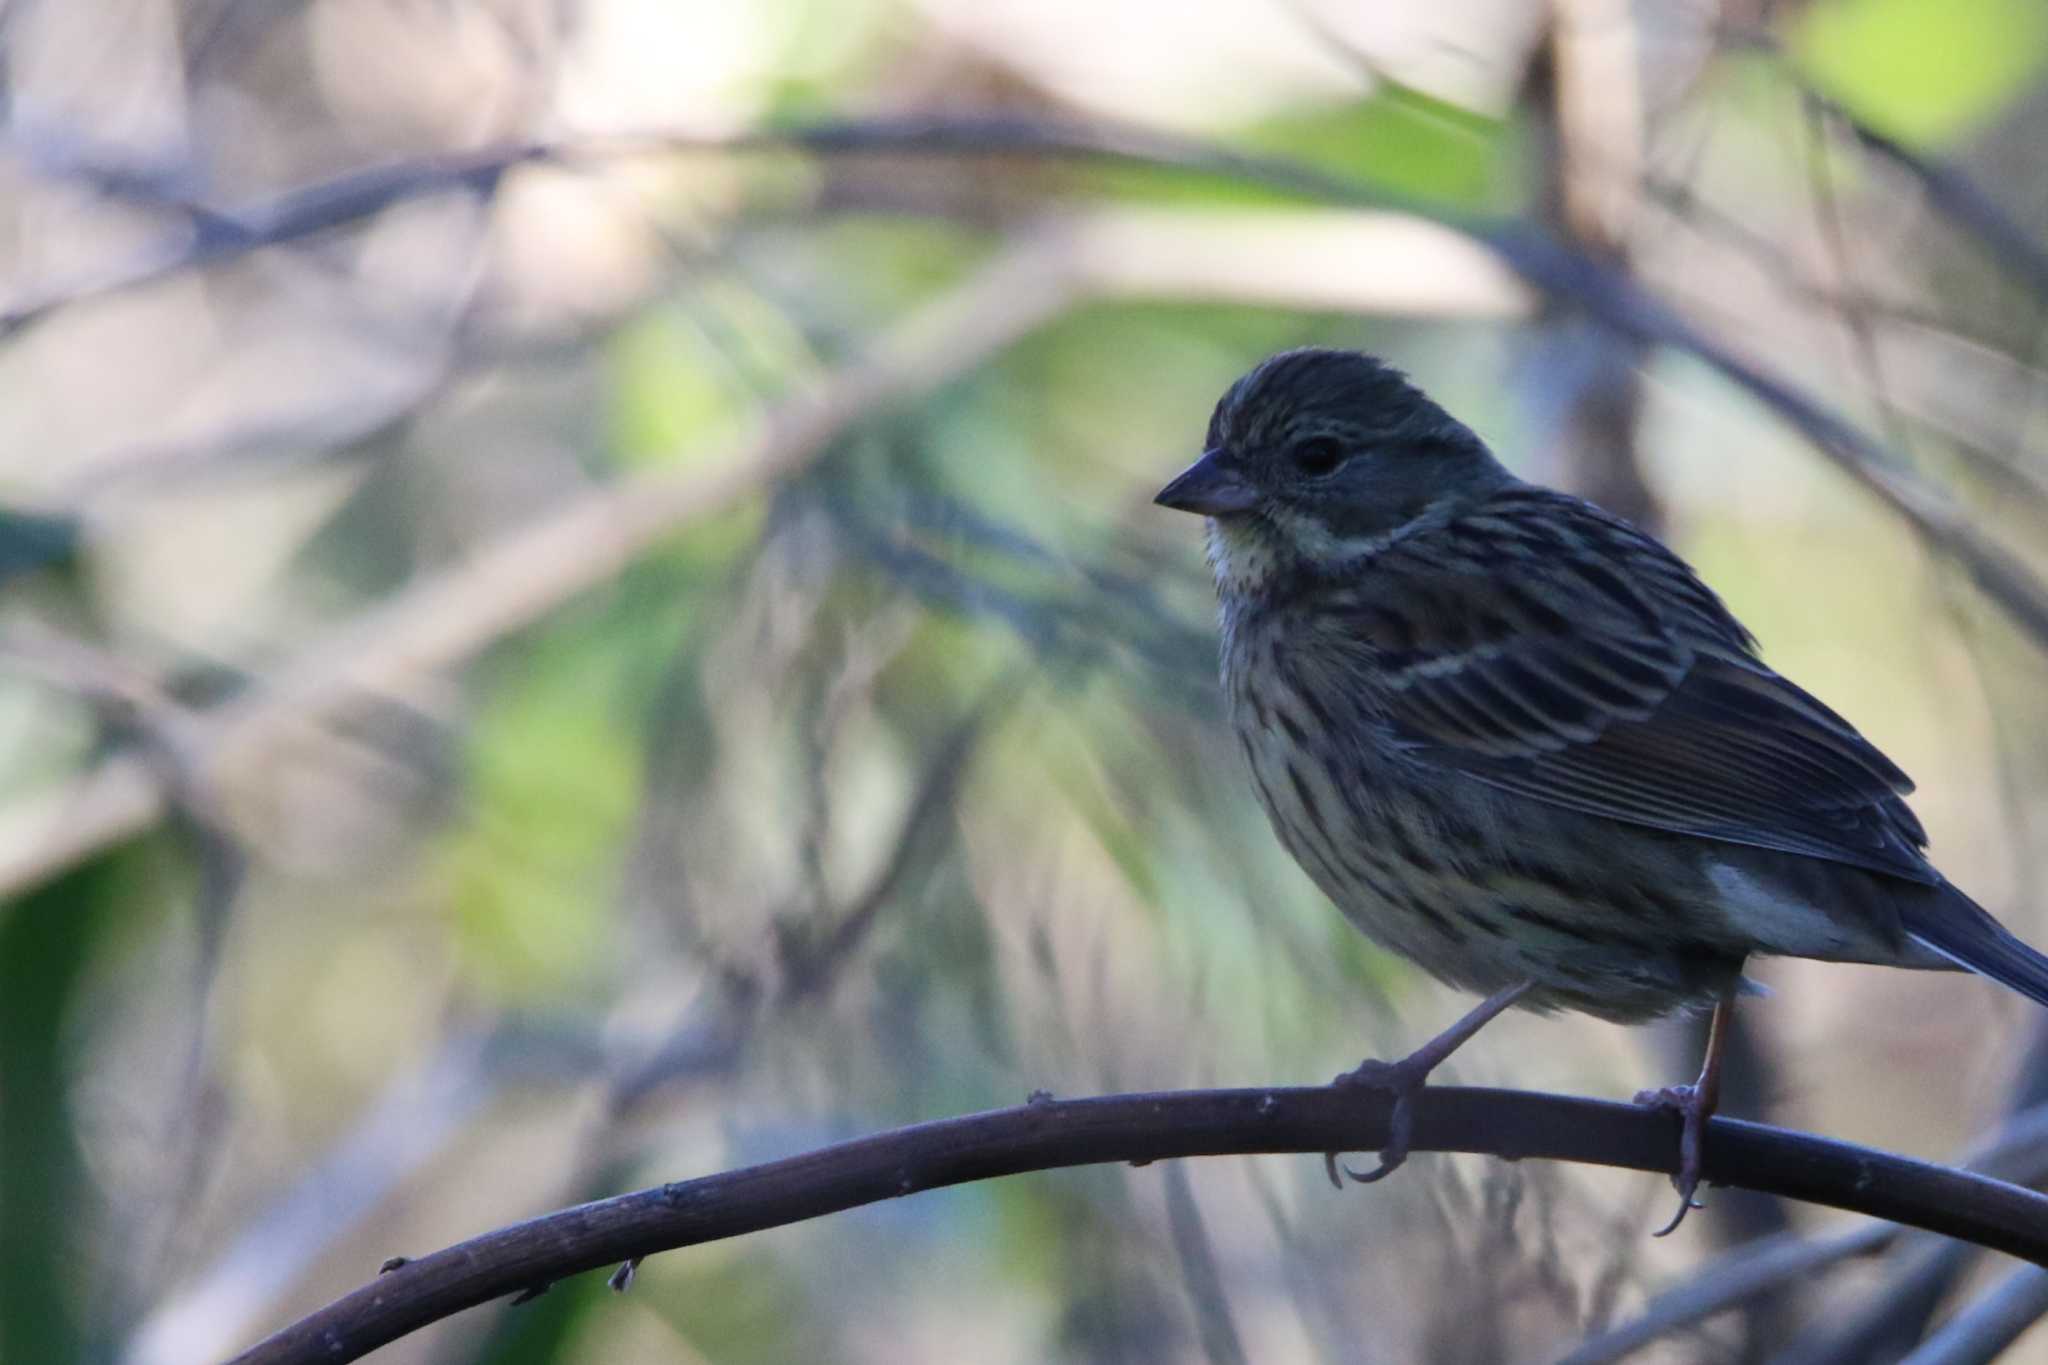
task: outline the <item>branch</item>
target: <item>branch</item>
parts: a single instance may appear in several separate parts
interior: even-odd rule
[[[371,1215],[392,1190],[441,1153],[491,1099],[504,1078],[493,1073],[522,1062],[544,1072],[556,1055],[525,1038],[517,1048],[471,1032],[447,1038],[429,1061],[391,1083],[327,1152],[238,1232],[221,1253],[194,1278],[151,1304],[148,1313],[132,1330],[119,1357],[126,1365],[156,1365],[219,1358],[251,1325],[265,1320],[273,1305],[324,1254]],[[572,1062],[579,1076],[594,1068],[595,1046]]]
[[[726,453],[713,474],[662,472],[620,482],[516,533],[440,579],[421,584],[289,670],[281,683],[218,717],[221,747],[254,759],[278,726],[314,721],[339,702],[457,662],[607,578],[659,540],[801,470],[840,434],[874,412],[957,376],[1038,326],[1087,300],[1164,296],[1227,260],[1259,260],[1185,233],[1156,256],[1146,249],[1159,223],[1086,215],[1016,245],[978,276],[910,320],[872,363],[843,371],[783,409],[764,434]],[[106,288],[124,288],[226,255],[291,242],[429,194],[488,188],[514,166],[663,153],[731,154],[780,148],[821,154],[1030,155],[1219,176],[1353,209],[1400,205],[1418,231],[1401,234],[1391,214],[1369,218],[1370,229],[1446,264],[1488,255],[1526,284],[1637,340],[1692,354],[1778,414],[1957,562],[2040,645],[2048,649],[2048,588],[2026,562],[1977,528],[1965,510],[1901,456],[1826,406],[1703,333],[1629,277],[1514,220],[1452,216],[1286,160],[1246,156],[1148,132],[997,116],[828,122],[722,138],[668,133],[517,147],[359,171],[210,219],[234,226],[198,233],[184,253],[166,246]],[[0,813],[0,899],[33,885],[158,817],[164,795],[151,774],[130,758],[120,758]],[[1452,295],[1448,308],[1499,315],[1525,307],[1525,295],[1497,268]],[[0,311],[0,335],[84,294],[74,293]],[[1280,298],[1299,294],[1301,279],[1254,272]],[[1388,271],[1352,286],[1386,300]],[[1335,221],[1311,229],[1322,250],[1334,246]],[[1395,289],[1389,307],[1416,310],[1411,292]],[[1368,300],[1334,290],[1335,306],[1368,307]],[[1406,260],[1409,278],[1443,276]]]
[[[1091,1163],[1152,1161],[1193,1156],[1373,1149],[1386,1141],[1392,1101],[1385,1093],[1357,1086],[1172,1092],[1042,1102],[898,1129],[776,1161],[579,1206],[504,1228],[402,1265],[247,1350],[232,1365],[339,1365],[457,1311],[651,1253],[728,1238],[917,1192],[996,1177]],[[1709,1180],[1887,1218],[2048,1264],[2048,1196],[1971,1173],[1767,1126],[1716,1117],[1709,1125],[1704,1169]],[[1677,1162],[1671,1117],[1635,1106],[1536,1093],[1432,1086],[1416,1100],[1413,1148],[1561,1160],[1669,1173]]]
[[[1870,1222],[1818,1238],[1785,1233],[1744,1244],[1693,1270],[1688,1278],[1654,1297],[1638,1316],[1588,1339],[1556,1365],[1611,1365],[1663,1335],[1675,1332],[1797,1279],[1823,1272],[1848,1259],[1878,1255],[1898,1242],[1901,1228],[1888,1222]],[[1957,1159],[1957,1165],[2031,1187],[2048,1177],[2048,1104],[2033,1105]],[[1865,1353],[1839,1349],[1848,1344],[1836,1321],[1829,1321],[1827,1334],[1801,1338],[1775,1358],[1807,1365],[1864,1359]],[[1968,1244],[1915,1237],[1915,1248],[1968,1248]],[[1912,1291],[1893,1281],[1892,1289],[1904,1295]]]
[[[1859,1365],[1900,1356],[1927,1336],[1927,1327],[1951,1292],[1978,1264],[1977,1248],[1965,1243],[1920,1237],[1907,1240],[1880,1281],[1859,1288],[1859,1302],[1844,1305],[1794,1338],[1772,1359],[1802,1365]],[[2048,1028],[2039,1024],[2014,1086],[2012,1110],[2008,1120],[1974,1158],[1966,1156],[1960,1163],[2035,1187],[2048,1177]]]
[[[1594,316],[1617,330],[1694,356],[1752,396],[1802,434],[1816,449],[1900,514],[1931,545],[1952,556],[1967,571],[1977,586],[2021,627],[2037,647],[2048,648],[2048,588],[2024,560],[1978,529],[1965,508],[1917,472],[1910,461],[1792,384],[1769,373],[1703,333],[1625,276],[1579,256],[1535,231],[1502,226],[1491,241],[1507,263],[1539,288],[1567,294]]]
[[[1792,1233],[1779,1233],[1745,1244],[1655,1298],[1641,1315],[1595,1335],[1558,1360],[1555,1365],[1612,1365],[1657,1340],[1766,1295],[1777,1293],[1813,1274],[1848,1259],[1879,1254],[1898,1236],[1898,1228],[1886,1223],[1868,1223],[1815,1240]]]
[[[1903,1361],[1900,1365],[1972,1365],[1993,1360],[2048,1311],[2048,1273],[2037,1266],[2026,1266],[2012,1272],[1980,1300],[1960,1312]]]
[[[131,287],[231,255],[286,244],[366,218],[402,202],[449,192],[487,193],[512,169],[534,163],[567,167],[637,155],[721,155],[787,150],[823,155],[1030,156],[1211,176],[1257,185],[1300,199],[1356,208],[1392,210],[1436,223],[1490,252],[1528,285],[1637,340],[1692,354],[1784,418],[1825,454],[1904,516],[1921,535],[1959,560],[1986,594],[2014,616],[2036,641],[2048,647],[2048,587],[2017,557],[1978,530],[1954,500],[1915,471],[1909,461],[1826,406],[1703,334],[1631,278],[1514,219],[1460,214],[1289,160],[1243,154],[1142,129],[999,115],[824,121],[723,136],[684,132],[631,134],[533,143],[365,168],[234,210],[208,210],[181,242],[160,244],[134,264],[87,283],[0,308],[0,336],[83,298]]]
[[[701,452],[681,468],[659,468],[583,495],[515,530],[441,573],[428,576],[315,643],[244,697],[195,718],[188,739],[209,783],[259,769],[274,744],[364,695],[399,696],[417,682],[470,657],[610,578],[666,537],[717,514],[807,467],[847,430],[878,411],[949,381],[1069,307],[1077,295],[1072,251],[1060,233],[1041,233],[1016,239],[964,283],[921,308],[880,339],[866,358],[830,374],[774,411],[758,431],[725,450]],[[92,853],[153,823],[164,809],[164,786],[148,764],[125,753],[0,812],[0,900],[48,879]]]
[[[863,361],[844,366],[776,408],[758,433],[724,450],[694,451],[681,469],[664,467],[626,478],[550,511],[317,641],[242,699],[198,717],[189,748],[207,762],[209,776],[258,768],[274,740],[364,695],[395,695],[422,677],[454,666],[607,580],[662,540],[802,471],[840,436],[875,414],[951,381],[1069,309],[1097,300],[1201,296],[1305,307],[1316,276],[1329,288],[1323,306],[1470,316],[1514,316],[1528,309],[1528,293],[1484,251],[1454,233],[1419,219],[1368,213],[1226,213],[1187,219],[1143,210],[1088,213],[1050,219],[1011,239],[980,271],[890,329]],[[40,883],[159,818],[165,797],[156,773],[130,755],[116,754],[90,770],[0,809],[0,901]],[[340,191],[301,196],[322,209],[317,215],[269,209],[259,216],[297,228],[330,221]],[[363,188],[364,202],[385,205],[426,178],[394,173]]]
[[[720,155],[781,150],[833,156],[881,154],[1061,158],[1181,171],[1255,183],[1296,197],[1368,207],[1388,207],[1430,218],[1418,201],[1370,189],[1289,161],[1245,155],[1142,129],[1004,115],[826,120],[728,135],[679,132],[631,133],[516,143],[471,151],[407,158],[353,169],[242,205],[221,207],[163,202],[160,207],[186,217],[184,225],[117,266],[102,268],[0,306],[0,340],[63,308],[157,282],[169,276],[353,226],[396,206],[450,194],[491,195],[509,173],[530,164],[568,168],[632,157],[687,154]]]
[[[1911,149],[1895,137],[1879,129],[1820,88],[1785,51],[1779,37],[1764,30],[1736,26],[1722,31],[1731,48],[1761,53],[1775,60],[1779,71],[1810,109],[1841,127],[1860,147],[1898,167],[1917,182],[1932,204],[1980,242],[1990,259],[2024,280],[2037,295],[2048,300],[2048,255],[2029,232],[1966,172],[1948,160]]]

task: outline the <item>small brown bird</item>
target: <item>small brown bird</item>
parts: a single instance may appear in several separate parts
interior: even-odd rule
[[[1356,353],[1307,348],[1274,356],[1233,385],[1215,408],[1202,457],[1156,496],[1160,505],[1204,516],[1221,609],[1221,665],[1228,711],[1266,813],[1286,849],[1358,928],[1446,983],[1488,995],[1465,1019],[1399,1063],[1369,1061],[1343,1079],[1394,1091],[1391,1139],[1369,1181],[1401,1164],[1410,1138],[1409,1100],[1437,1064],[1508,1006],[1579,1010],[1622,1023],[1712,1004],[1715,1021],[1699,1082],[1637,1096],[1681,1113],[1680,1208],[1667,1233],[1695,1206],[1702,1129],[1717,1100],[1721,1041],[1746,958],[1758,954],[1977,972],[2048,1005],[2048,959],[2015,938],[1929,864],[1905,775],[1840,716],[1759,661],[1753,638],[1683,561],[1653,537],[1584,501],[1516,479],[1474,434],[1381,361]]]

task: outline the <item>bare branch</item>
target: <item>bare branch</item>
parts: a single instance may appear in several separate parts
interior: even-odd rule
[[[426,579],[314,645],[248,696],[193,720],[188,750],[206,763],[205,779],[213,782],[258,765],[276,741],[364,695],[401,695],[410,684],[462,660],[617,574],[629,561],[681,528],[705,520],[807,465],[853,424],[905,396],[934,388],[1069,306],[1074,294],[1069,254],[1054,233],[1020,240],[962,285],[885,335],[869,359],[838,372],[778,410],[757,434],[678,469],[660,469],[593,492],[514,532],[443,574]],[[164,788],[149,764],[133,756],[119,756],[0,815],[0,899],[46,879],[97,850],[149,826],[163,811]]]
[[[2033,1264],[2011,1272],[1997,1287],[1954,1317],[1904,1360],[1900,1365],[1978,1365],[1992,1360],[2048,1311],[2048,1271]]]
[[[1776,59],[1780,75],[1787,80],[1816,115],[1843,128],[1862,148],[1898,167],[1919,183],[1929,202],[1980,242],[1991,259],[2023,279],[2036,294],[2048,300],[2048,251],[1965,172],[1943,159],[1917,152],[1875,127],[1817,87],[1785,54],[1777,36],[1759,28],[1730,28],[1723,33],[1732,46],[1762,52]]]
[[[160,201],[162,209],[183,212],[185,225],[123,263],[63,283],[0,308],[0,338],[45,319],[58,309],[165,279],[171,275],[272,247],[290,245],[312,236],[364,221],[392,206],[450,193],[489,194],[511,168],[547,156],[545,148],[526,145],[475,153],[420,158],[352,171],[283,193],[269,200],[227,211]]]
[[[1883,1280],[1856,1304],[1844,1306],[1794,1339],[1772,1359],[1799,1365],[1850,1365],[1897,1356],[1924,1338],[1927,1326],[1951,1290],[1981,1259],[1977,1249],[1966,1243],[1915,1237],[1903,1248]],[[2015,1080],[2012,1115],[1970,1164],[2023,1184],[2038,1186],[2048,1175],[2048,1029],[2037,1023],[2033,1042]]]
[[[1496,218],[1461,216],[1283,159],[1245,155],[1145,130],[1006,116],[941,117],[830,121],[721,137],[687,133],[654,133],[525,145],[360,170],[236,211],[209,211],[208,221],[229,224],[231,229],[194,230],[184,251],[168,245],[86,294],[137,284],[220,256],[298,240],[418,197],[455,191],[486,191],[513,167],[533,163],[570,165],[631,155],[718,154],[784,149],[824,154],[1018,155],[1075,159],[1226,178],[1329,204],[1397,210],[1457,231],[1491,252],[1529,285],[1639,340],[1693,354],[1786,419],[1828,456],[1886,501],[1934,544],[1955,555],[1985,592],[2013,615],[2039,641],[2048,642],[2048,590],[2022,561],[1982,534],[1951,498],[1916,473],[1909,462],[1820,403],[1701,333],[1628,277],[1524,223]],[[81,296],[59,292],[0,312],[0,334]]]
[[[780,1226],[907,1194],[1005,1175],[1102,1162],[1147,1162],[1193,1156],[1376,1148],[1388,1135],[1391,1098],[1360,1086],[1172,1092],[1030,1102],[1019,1107],[907,1127],[772,1162],[587,1204],[499,1230],[403,1264],[248,1350],[234,1365],[338,1365],[462,1309],[650,1254]],[[2048,1197],[1983,1176],[1781,1129],[1717,1117],[1709,1126],[1705,1170],[1709,1180],[1884,1217],[2048,1263]],[[1563,1160],[1669,1173],[1677,1148],[1670,1117],[1633,1106],[1537,1093],[1430,1086],[1415,1104],[1415,1148]]]
[[[875,360],[841,373],[781,411],[765,432],[727,453],[710,475],[663,472],[624,481],[508,538],[444,577],[419,585],[290,669],[280,684],[218,716],[224,751],[255,752],[273,725],[316,717],[338,701],[457,661],[607,578],[649,545],[803,467],[839,434],[875,410],[956,376],[1033,328],[1084,299],[1161,293],[1175,275],[1149,272],[1147,251],[1107,250],[1082,221],[1078,230],[1035,235],[891,337]],[[489,185],[514,165],[636,154],[794,149],[820,153],[1004,154],[1065,157],[1232,178],[1335,204],[1385,208],[1389,195],[1290,162],[1235,154],[1151,133],[1002,117],[829,122],[722,138],[670,134],[516,148],[353,173],[223,218],[240,226],[206,249],[219,254],[289,241],[421,195]],[[1454,217],[1404,204],[1406,210],[1482,247],[1529,285],[1642,342],[1694,355],[1776,412],[1949,555],[2040,644],[2048,645],[2048,588],[2022,559],[1979,530],[1963,508],[1898,454],[1819,401],[1710,338],[1624,274],[1518,221]],[[0,898],[32,885],[157,817],[162,792],[139,764],[119,759],[0,817]],[[163,251],[150,279],[200,259]],[[27,316],[0,312],[0,329]]]
[[[1247,1358],[1224,1292],[1222,1277],[1184,1166],[1174,1162],[1164,1168],[1169,1229],[1204,1352],[1211,1365],[1245,1365]]]
[[[910,873],[922,846],[953,807],[954,797],[989,721],[1007,708],[1021,692],[1021,676],[1013,674],[993,686],[987,696],[937,744],[904,814],[895,842],[868,886],[831,924],[818,926],[816,939],[792,938],[784,942],[785,998],[792,1001],[820,991],[834,979],[843,963],[861,946]]]
[[[2048,648],[2048,588],[2024,561],[1978,529],[1963,506],[1919,474],[1906,459],[1790,383],[1772,375],[1706,335],[1624,277],[1569,252],[1536,232],[1505,228],[1496,243],[1510,264],[1535,284],[1576,278],[1576,301],[1610,326],[1696,356],[1783,418],[1832,461],[1897,512],[1932,545],[1954,557],[1986,595],[2008,613],[2036,644]]]
[[[121,1359],[128,1365],[155,1365],[216,1358],[324,1253],[373,1210],[387,1193],[451,1142],[496,1086],[484,1062],[486,1038],[458,1033],[428,1063],[393,1082],[356,1123],[300,1181],[249,1224],[196,1280],[155,1305],[131,1336]]]
[[[1590,1338],[1558,1361],[1556,1365],[1612,1365],[1657,1340],[1766,1295],[1775,1293],[1815,1272],[1852,1258],[1879,1254],[1899,1235],[1897,1227],[1883,1223],[1871,1223],[1823,1238],[1809,1238],[1791,1233],[1776,1234],[1747,1244],[1659,1295],[1641,1315]]]
[[[310,648],[250,697],[202,718],[191,743],[215,777],[258,763],[277,737],[365,694],[393,694],[424,675],[452,666],[609,578],[666,536],[711,517],[810,464],[838,436],[891,404],[940,386],[1075,305],[1100,298],[1209,297],[1294,304],[1307,301],[1313,274],[1330,284],[1323,306],[1474,316],[1515,316],[1530,307],[1529,293],[1487,255],[1454,232],[1416,218],[1357,212],[1228,213],[1199,216],[1112,211],[1057,218],[1020,237],[975,276],[883,336],[868,361],[845,368],[775,411],[757,436],[692,459],[687,472],[654,471],[594,492],[520,529],[438,577],[424,580]],[[0,811],[0,899],[39,882],[157,819],[163,796],[154,773],[131,757],[115,757],[90,772]],[[259,215],[277,228],[329,221],[347,195],[333,189],[303,196],[321,211],[280,208]],[[360,203],[381,205],[432,182],[417,169],[411,175],[360,176]],[[1226,274],[1230,261],[1287,263],[1249,267],[1234,279]]]
[[[1826,1270],[1843,1261],[1882,1253],[1899,1241],[1901,1229],[1892,1223],[1874,1222],[1816,1239],[1786,1232],[1737,1247],[1694,1271],[1686,1280],[1654,1298],[1639,1316],[1587,1340],[1558,1365],[1604,1365],[1624,1358],[1650,1342],[1693,1325],[1757,1295],[1772,1292],[1790,1280]],[[2048,1175],[2048,1104],[2028,1109],[1979,1143],[1961,1159],[1960,1165],[2032,1187]],[[1864,1358],[1845,1347],[1833,1332],[1826,1348],[1803,1340],[1781,1358],[1805,1365]],[[1916,1243],[1936,1253],[1967,1244],[1919,1237]]]

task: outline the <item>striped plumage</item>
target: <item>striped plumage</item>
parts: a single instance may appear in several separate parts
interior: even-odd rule
[[[1905,778],[1838,717],[1755,661],[1743,630],[1668,551],[1588,505],[1545,490],[1513,485],[1333,576],[1299,570],[1264,590],[1228,592],[1223,601],[1224,679],[1231,716],[1262,800],[1287,848],[1361,929],[1451,983],[1486,993],[1521,977],[1539,982],[1528,1004],[1562,1005],[1625,1021],[1716,998],[1752,951],[1938,966],[1905,936],[1885,880],[1931,881],[1920,826],[1898,796]],[[1816,856],[1892,873],[1891,879],[1848,874],[1838,915],[1786,917],[1782,927],[1729,909],[1730,868],[1797,901],[1800,863]],[[1646,593],[1609,567],[1618,555],[1636,557],[1635,578],[1658,575]]]
[[[1222,668],[1229,713],[1274,829],[1298,861],[1359,929],[1449,983],[1483,993],[1529,981],[1522,1004],[1630,1021],[1729,997],[1752,953],[1920,967],[1966,966],[2048,1004],[2048,960],[2012,937],[1927,862],[1924,830],[1902,799],[1912,784],[1844,719],[1758,660],[1752,637],[1676,555],[1647,534],[1585,502],[1514,479],[1475,436],[1383,364],[1353,353],[1309,349],[1276,356],[1238,382],[1217,406],[1204,458],[1160,495],[1162,504],[1205,514],[1221,606]]]

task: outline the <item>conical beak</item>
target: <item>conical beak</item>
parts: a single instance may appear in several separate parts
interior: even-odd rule
[[[1224,464],[1218,452],[1211,449],[1154,497],[1155,504],[1171,509],[1212,517],[1244,513],[1255,508],[1260,500],[1256,489]]]

